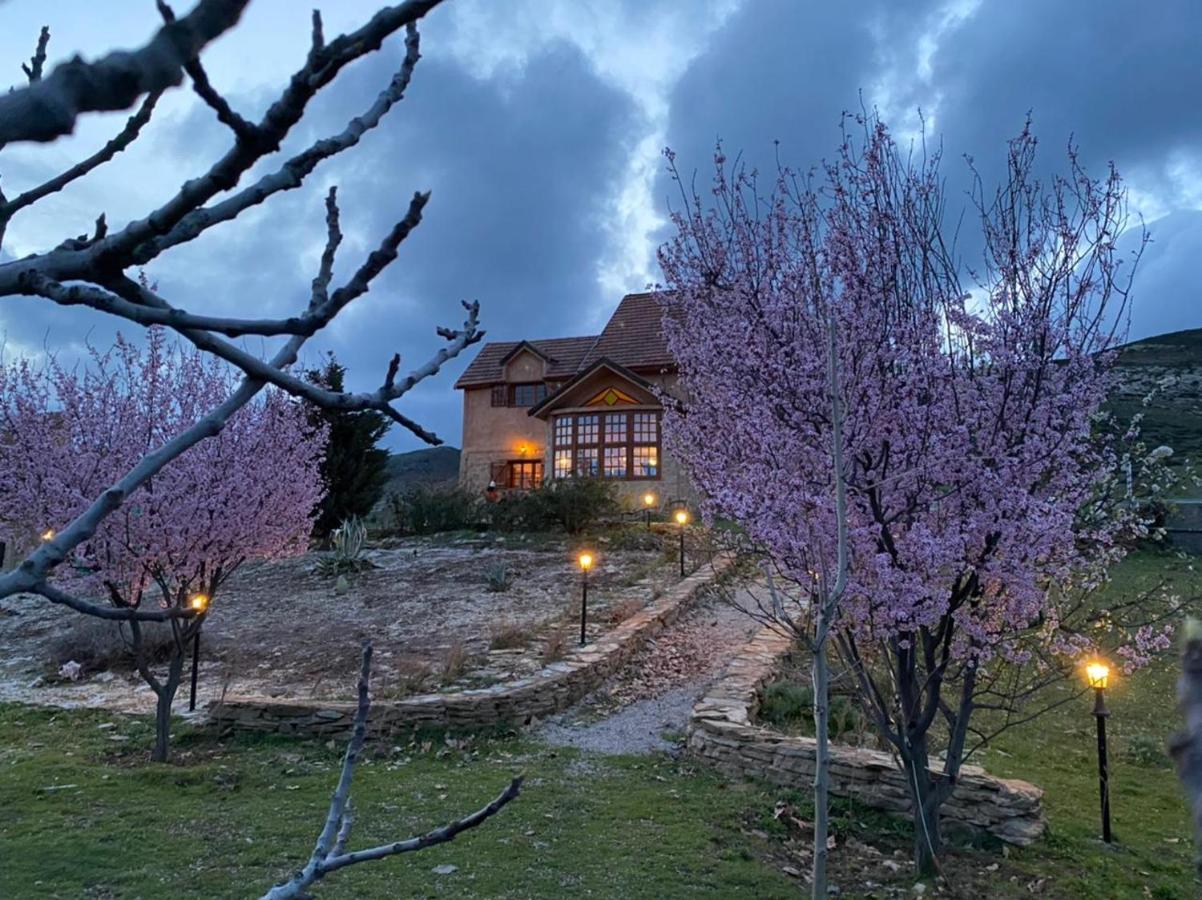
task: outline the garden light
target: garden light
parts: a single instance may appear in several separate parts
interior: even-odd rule
[[[646,529],[650,530],[651,526],[651,511],[657,502],[657,498],[655,494],[651,492],[647,492],[643,496],[642,500],[645,508]]]
[[[200,628],[198,623],[193,641],[189,704],[189,711],[194,711],[196,706],[200,633]],[[192,596],[189,601],[190,608],[196,612],[198,616],[202,615],[206,612],[211,599],[205,594],[199,593]]]
[[[55,530],[51,528],[52,529],[48,529],[41,534],[41,540],[44,542],[48,542],[53,540],[56,536]]]
[[[689,520],[689,515],[686,508],[682,507],[675,512],[674,518],[680,527],[679,540],[680,577],[683,579],[686,575],[685,556],[685,527]]]
[[[1105,690],[1109,682],[1110,669],[1106,663],[1095,658],[1086,664],[1085,671],[1088,684],[1095,692],[1095,703],[1093,713],[1096,720],[1100,807],[1103,842],[1111,843],[1112,838],[1111,833],[1106,720],[1110,714],[1105,704]]]
[[[579,642],[581,646],[585,646],[586,640],[587,605],[588,574],[594,563],[594,557],[591,553],[586,551],[579,554],[578,561],[582,574],[582,595],[580,629],[580,637]]]

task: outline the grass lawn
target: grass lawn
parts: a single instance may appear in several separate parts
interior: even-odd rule
[[[512,737],[376,748],[357,773],[354,848],[409,835],[483,804],[518,770],[528,773],[523,796],[494,819],[450,845],[337,872],[316,890],[320,897],[796,897],[804,888],[782,868],[805,868],[792,853],[802,841],[771,815],[778,800],[788,800],[806,818],[804,794],[733,781],[668,757],[607,757],[551,749],[529,739]],[[152,734],[149,721],[90,711],[66,712],[0,705],[0,898],[254,897],[306,860],[336,777],[341,745],[244,736],[220,742],[207,734],[179,727],[174,764],[154,767],[145,761]],[[1173,709],[1173,658],[1129,678],[1120,678],[1112,691],[1113,819],[1118,845],[1106,848],[1098,840],[1094,731],[1087,697],[1006,735],[980,760],[993,773],[1032,780],[1045,788],[1051,835],[1035,847],[1003,855],[995,848],[958,850],[949,861],[948,871],[958,895],[987,897],[1196,898],[1188,820],[1173,772],[1156,751],[1179,721]],[[889,879],[869,873],[865,845],[891,853],[909,845],[905,827],[861,810],[841,809],[833,877],[845,896],[897,896],[867,880],[909,890],[905,870]],[[1168,570],[1187,593],[1199,594],[1199,576],[1173,557],[1139,556],[1124,564],[1119,591]],[[458,867],[448,875],[432,871],[445,863]]]

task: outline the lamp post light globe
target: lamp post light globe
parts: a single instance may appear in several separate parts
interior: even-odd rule
[[[207,610],[209,603],[209,599],[207,595],[203,594],[195,594],[190,599],[189,603],[190,607],[198,613],[203,613]]]
[[[40,536],[41,540],[44,542],[52,541],[56,536],[56,531],[52,528],[47,528]]]

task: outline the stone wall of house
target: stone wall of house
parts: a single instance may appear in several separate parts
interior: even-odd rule
[[[812,782],[814,767],[814,739],[797,736],[786,736],[755,724],[762,685],[771,678],[791,646],[791,639],[768,626],[742,647],[723,675],[693,708],[688,743],[689,750],[728,774],[757,777],[782,786],[806,789]],[[944,823],[985,831],[1011,844],[1028,845],[1040,837],[1045,831],[1041,789],[1024,781],[994,778],[978,767],[965,765],[954,794],[943,806]],[[909,813],[910,801],[903,772],[889,753],[835,744],[831,746],[831,792],[877,809],[899,814]]]
[[[597,687],[629,660],[648,640],[679,617],[712,581],[728,569],[733,560],[720,556],[689,575],[637,613],[602,635],[599,639],[529,677],[480,689],[422,695],[396,701],[381,701],[372,704],[369,727],[373,734],[385,735],[422,728],[476,729],[503,724],[523,725],[566,708]],[[282,700],[237,695],[209,705],[208,720],[224,731],[239,730],[327,736],[349,733],[356,707],[352,702]]]

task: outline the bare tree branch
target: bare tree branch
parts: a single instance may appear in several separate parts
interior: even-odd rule
[[[0,98],[0,144],[16,141],[50,141],[72,132],[78,116],[86,112],[122,110],[128,108],[139,96],[179,84],[185,62],[196,56],[203,47],[237,23],[249,0],[201,0],[187,16],[161,28],[147,45],[137,51],[115,51],[90,64],[78,57],[57,66],[48,77],[34,79],[30,72],[30,85]],[[40,75],[40,66],[36,55],[33,61]]]
[[[149,119],[162,92],[154,92],[147,96],[138,110],[127,122],[121,131],[98,151],[59,175],[36,187],[22,193],[6,203],[0,202],[0,229],[18,211],[61,189],[110,160],[133,143]]]
[[[195,93],[215,112],[219,121],[229,127],[240,139],[251,141],[258,135],[254,125],[246,120],[232,109],[229,104],[212,86],[198,56],[193,56],[185,62],[184,69],[192,81]],[[156,0],[157,6],[165,22],[170,24],[176,21],[174,12],[166,0]]]
[[[351,739],[345,754],[339,780],[331,800],[324,825],[308,862],[294,878],[273,888],[263,896],[263,900],[285,900],[306,896],[307,889],[330,872],[357,863],[378,860],[397,854],[416,851],[455,839],[461,833],[482,824],[519,795],[523,780],[521,776],[515,777],[501,793],[485,806],[468,815],[421,835],[360,851],[344,852],[353,821],[350,806],[350,791],[356,762],[365,744],[370,706],[369,686],[372,650],[370,642],[365,642],[363,650],[361,673],[358,685],[358,702]]]
[[[34,53],[28,65],[22,63],[21,67],[31,85],[41,80],[44,66],[47,56],[46,50],[50,36],[49,26],[43,26],[40,33]]]

